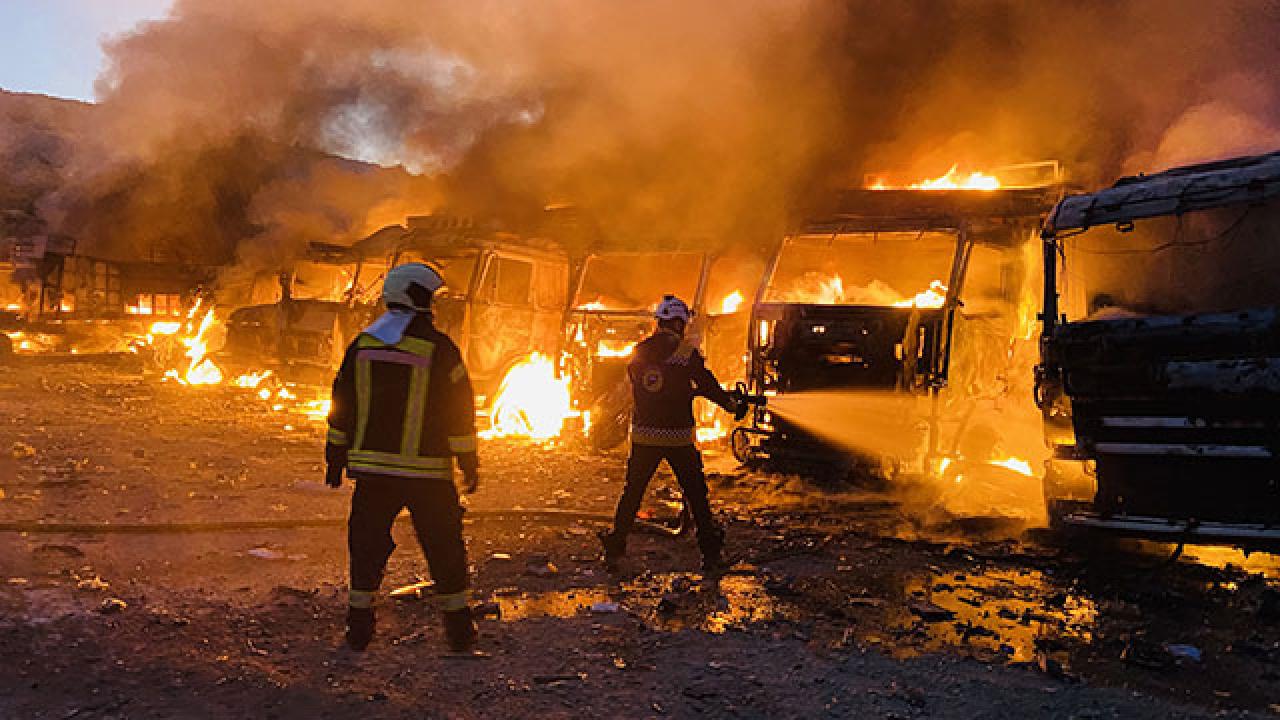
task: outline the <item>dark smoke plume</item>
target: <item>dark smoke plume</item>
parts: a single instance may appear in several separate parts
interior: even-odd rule
[[[209,247],[209,259],[285,253],[261,247],[330,235],[354,236],[382,221],[365,213],[368,202],[420,212],[443,206],[460,213],[530,225],[550,203],[571,203],[596,224],[599,242],[632,245],[655,240],[744,245],[769,241],[829,186],[858,183],[865,172],[890,169],[937,176],[956,163],[970,169],[1051,158],[1066,162],[1076,183],[1097,184],[1125,172],[1280,145],[1276,127],[1280,13],[1264,2],[1167,0],[1089,1],[1060,6],[1009,0],[905,0],[899,3],[786,0],[612,2],[605,0],[378,0],[356,3],[318,3],[311,0],[177,0],[169,16],[109,42],[110,68],[99,81],[100,125],[77,170],[76,201],[58,206],[66,224],[111,244]],[[416,184],[400,176],[370,197],[314,164],[313,150],[400,166],[437,180]]]

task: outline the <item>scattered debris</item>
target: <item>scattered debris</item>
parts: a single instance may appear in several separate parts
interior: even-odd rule
[[[472,608],[473,615],[482,618],[488,618],[501,619],[502,615],[501,604],[495,601],[487,601],[475,604]]]
[[[389,595],[392,599],[403,601],[411,601],[420,600],[434,594],[434,581],[428,580],[423,580],[418,582],[397,588],[391,591]]]
[[[620,604],[616,602],[595,602],[590,607],[591,612],[595,614],[613,614],[619,612]]]
[[[551,562],[549,556],[544,554],[535,554],[530,556],[526,563],[525,572],[526,575],[542,578],[550,577],[558,574],[559,571],[555,564]]]
[[[79,580],[77,584],[77,589],[91,591],[106,591],[109,587],[109,583],[103,581],[100,577],[96,575],[92,577]]]
[[[1196,663],[1202,662],[1202,651],[1198,648],[1192,645],[1186,644],[1165,644],[1164,649],[1172,656],[1179,661],[1186,660]]]
[[[128,603],[121,599],[113,597],[108,597],[103,600],[98,609],[101,614],[114,614],[122,611],[128,607]]]
[[[284,553],[265,547],[256,547],[247,551],[247,555],[261,559],[272,560],[284,559],[286,557]]]
[[[30,458],[35,456],[37,451],[33,445],[20,441],[16,441],[12,444],[11,451],[11,456],[16,460],[21,460]]]
[[[908,607],[911,612],[919,617],[926,622],[941,622],[953,619],[956,613],[924,600],[912,601]]]

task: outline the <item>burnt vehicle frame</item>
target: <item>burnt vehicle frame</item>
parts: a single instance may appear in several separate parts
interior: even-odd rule
[[[216,274],[212,268],[173,262],[110,259],[80,252],[75,239],[64,234],[25,238],[13,243],[8,264],[15,285],[21,289],[22,301],[0,311],[0,333],[32,333],[50,338],[54,350],[103,356],[121,354],[119,330],[138,336],[144,335],[153,321],[179,321],[187,316],[191,308],[208,295],[206,289]],[[10,341],[6,334],[0,343]]]
[[[1052,455],[1044,479],[1044,498],[1052,526],[1063,531],[1104,533],[1181,543],[1194,541],[1273,550],[1280,546],[1280,299],[1273,282],[1245,283],[1248,273],[1275,270],[1267,246],[1275,247],[1276,208],[1280,190],[1280,152],[1176,168],[1156,174],[1124,178],[1106,190],[1062,199],[1042,229],[1044,281],[1040,362],[1036,371],[1036,396]],[[1147,253],[1123,284],[1109,283],[1108,255]],[[1177,303],[1148,302],[1163,297],[1147,274],[1167,275],[1180,284]],[[1226,277],[1214,279],[1214,264],[1222,264]],[[1256,266],[1236,259],[1255,252]],[[1084,242],[1098,243],[1088,253]]]
[[[564,336],[560,370],[569,377],[575,406],[588,420],[588,441],[597,449],[609,449],[624,442],[629,431],[631,397],[626,372],[632,349],[654,329],[653,306],[665,293],[675,294],[688,300],[695,315],[693,332],[700,333],[711,319],[705,312],[707,285],[713,257],[705,252],[676,250],[648,250],[644,251],[606,251],[588,254],[577,268],[564,323]],[[614,282],[596,277],[616,264],[630,265],[633,273],[637,264],[666,259],[692,269],[688,276],[673,284],[669,276],[644,281],[645,288],[632,293],[623,301],[602,302],[603,295]]]
[[[388,226],[347,248],[322,246],[318,260],[347,267],[351,283],[340,300],[293,298],[286,292],[279,302],[236,309],[228,319],[228,343],[223,355],[228,364],[280,370],[298,379],[323,383],[331,374],[347,343],[382,310],[378,289],[387,269],[405,262],[424,261],[441,271],[447,286],[432,300],[436,324],[456,341],[469,367],[479,403],[483,407],[512,366],[536,352],[553,358],[559,346],[569,281],[568,258],[554,243],[500,232],[452,217],[424,216],[409,218],[405,226]]]
[[[882,392],[925,421],[916,425],[913,446],[875,457],[836,445],[760,406],[753,409],[747,422],[734,430],[730,439],[737,459],[815,475],[843,474],[860,468],[876,476],[929,474],[944,468],[946,459],[959,456],[973,406],[943,400],[952,378],[958,326],[979,248],[984,272],[999,271],[1006,302],[1017,305],[1026,278],[1003,278],[1010,268],[1025,266],[1025,249],[1061,191],[1057,182],[989,191],[878,189],[849,190],[839,198],[838,209],[782,238],[756,294],[749,323],[747,393],[768,396],[807,391]],[[770,295],[786,248],[801,239],[828,238],[831,253],[839,253],[842,236],[899,237],[950,237],[950,261],[940,281],[946,289],[936,307],[781,301]],[[910,239],[900,239],[903,254],[913,252]],[[936,285],[925,282],[908,289],[908,293]]]

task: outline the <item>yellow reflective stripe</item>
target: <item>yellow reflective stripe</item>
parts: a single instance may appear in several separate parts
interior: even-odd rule
[[[461,362],[450,371],[449,377],[452,383],[456,384],[466,377],[467,373],[465,367]]]
[[[477,441],[474,435],[466,436],[449,436],[448,441],[451,452],[456,454],[469,453],[474,453],[477,449]]]
[[[357,347],[362,349],[367,348],[372,348],[387,347],[386,343],[379,340],[374,336],[362,333],[357,337]]]
[[[447,612],[460,610],[466,608],[468,603],[468,592],[465,590],[457,593],[437,595],[437,600],[442,610]]]
[[[372,386],[372,363],[368,360],[356,359],[357,426],[353,446],[357,448],[363,446],[370,413]]]
[[[366,475],[379,475],[418,479],[445,480],[451,479],[451,471],[447,469],[440,469],[426,470],[380,464],[358,463],[348,463],[348,473],[357,479]]]
[[[449,469],[452,458],[407,456],[399,454],[366,450],[354,450],[349,454],[349,458],[353,463],[360,462],[376,465],[394,466],[424,470],[443,469]]]
[[[355,608],[368,608],[372,607],[375,595],[375,591],[364,591],[353,589],[349,589],[349,606]]]
[[[342,446],[346,446],[347,442],[347,434],[343,431],[336,428],[330,427],[327,434],[326,439],[329,444]]]
[[[419,356],[428,357],[432,355],[434,348],[434,343],[420,338],[405,336],[395,346],[396,348]]]
[[[403,455],[417,456],[420,450],[430,379],[430,363],[424,366],[415,366],[411,373],[411,377],[402,434],[401,451]],[[421,356],[430,360],[434,350],[434,344],[424,341],[425,351]]]

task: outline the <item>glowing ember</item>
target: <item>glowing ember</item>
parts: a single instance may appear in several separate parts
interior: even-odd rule
[[[9,304],[5,306],[6,311],[15,312],[20,311],[23,307],[19,304]]]
[[[570,391],[570,379],[566,376],[558,377],[554,363],[548,356],[535,353],[512,368],[503,380],[492,405],[490,430],[483,433],[483,437],[524,437],[539,440],[556,438],[561,432],[567,419],[573,415]]]
[[[1031,465],[1028,461],[1015,457],[1011,457],[1007,459],[989,462],[991,465],[1003,467],[1028,477],[1033,477],[1034,473]]]
[[[941,281],[933,280],[928,289],[917,294],[911,298],[891,303],[895,307],[939,308],[944,306],[948,288]]]
[[[606,310],[608,308],[602,301],[596,300],[579,305],[577,309],[581,310],[596,311]]]
[[[738,312],[744,300],[743,294],[739,291],[735,290],[726,296],[722,301],[720,311],[723,314],[732,314]]]

